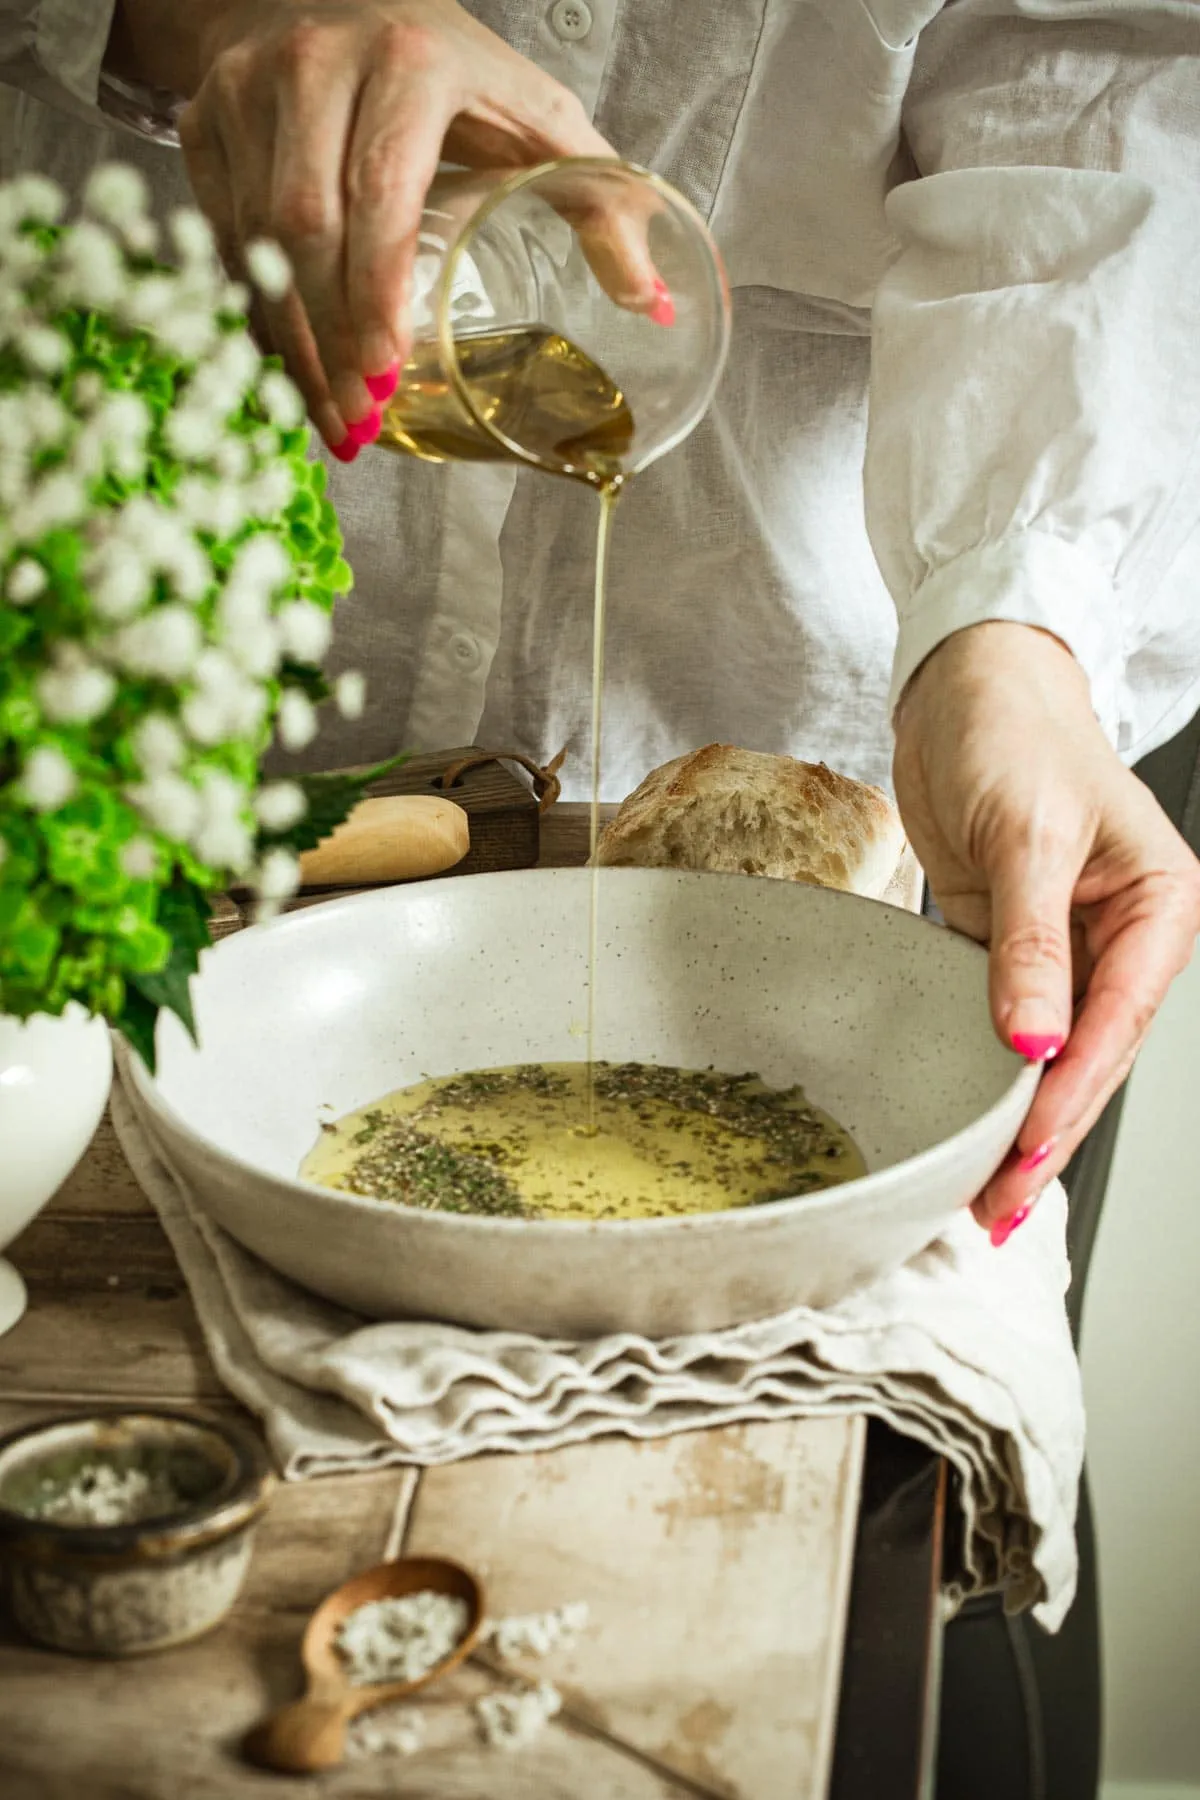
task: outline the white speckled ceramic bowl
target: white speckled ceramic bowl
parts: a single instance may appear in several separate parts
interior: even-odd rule
[[[1037,1071],[998,1043],[988,1019],[984,952],[933,923],[879,903],[790,883],[711,874],[618,870],[602,874],[597,1056],[760,1072],[772,1084],[799,1083],[854,1134],[870,1174],[824,1193],[726,1213],[630,1222],[521,1221],[424,1212],[328,1191],[296,1177],[322,1118],[339,1115],[427,1074],[582,1056],[589,872],[549,870],[470,877],[383,890],[311,908],[228,939],[207,954],[194,994],[202,1047],[196,1051],[173,1019],[160,1024],[158,1079],[130,1058],[133,1091],[151,1134],[211,1217],[264,1260],[316,1292],[372,1317],[424,1316],[576,1337],[625,1328],[658,1336],[750,1320],[802,1303],[827,1304],[918,1251],[977,1192],[1015,1138],[1036,1089]]]

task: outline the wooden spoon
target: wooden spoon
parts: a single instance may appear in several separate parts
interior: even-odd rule
[[[356,1716],[379,1705],[406,1697],[461,1663],[477,1643],[484,1621],[484,1599],[480,1583],[463,1567],[439,1558],[407,1558],[383,1563],[349,1580],[330,1594],[311,1616],[300,1649],[309,1684],[303,1698],[281,1709],[252,1730],[242,1744],[245,1757],[258,1766],[286,1772],[307,1773],[336,1766],[343,1758],[347,1726]],[[469,1609],[466,1632],[449,1656],[413,1681],[366,1685],[352,1685],[335,1641],[338,1628],[347,1616],[365,1603],[430,1591],[463,1599]]]

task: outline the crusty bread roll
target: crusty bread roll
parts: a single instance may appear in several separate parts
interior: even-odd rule
[[[897,809],[880,789],[839,774],[825,766],[713,743],[655,769],[626,800],[600,837],[596,860],[607,866],[665,867],[747,873],[817,884],[879,899],[889,887],[906,846],[905,834]]]

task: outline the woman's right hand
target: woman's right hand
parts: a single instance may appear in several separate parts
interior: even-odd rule
[[[231,270],[243,270],[247,246],[262,238],[278,242],[290,260],[295,283],[284,297],[261,305],[261,327],[303,394],[315,424],[332,449],[353,455],[354,426],[366,419],[408,350],[403,336],[418,227],[427,191],[441,159],[472,167],[521,168],[564,156],[613,156],[577,98],[464,12],[452,0],[232,0],[203,28],[200,85],[181,119],[180,134],[192,186]],[[654,306],[653,270],[647,259],[633,280],[649,290],[634,303]]]

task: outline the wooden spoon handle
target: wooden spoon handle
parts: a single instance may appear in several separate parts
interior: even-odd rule
[[[325,1703],[310,1696],[283,1708],[254,1728],[243,1742],[243,1752],[248,1760],[258,1766],[284,1772],[307,1773],[336,1766],[343,1758],[347,1725],[355,1710],[352,1697]]]
[[[363,885],[421,878],[441,873],[461,861],[471,845],[467,812],[452,802],[435,795],[368,797],[324,842],[301,856],[302,885],[306,888]]]

